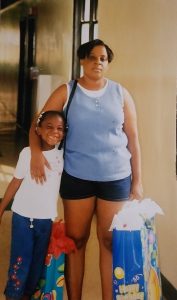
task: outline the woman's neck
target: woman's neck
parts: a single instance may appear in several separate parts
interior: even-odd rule
[[[85,76],[82,76],[84,77],[79,78],[78,83],[83,87],[89,90],[99,90],[103,88],[104,88],[105,85],[107,81],[105,78],[101,78],[96,80],[91,79]]]

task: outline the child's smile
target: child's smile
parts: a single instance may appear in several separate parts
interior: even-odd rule
[[[62,118],[59,116],[49,116],[51,117],[47,117],[42,123],[40,127],[38,127],[38,134],[40,135],[41,139],[42,146],[42,150],[48,150],[53,149],[56,144],[57,144],[63,139],[64,135],[64,124]]]

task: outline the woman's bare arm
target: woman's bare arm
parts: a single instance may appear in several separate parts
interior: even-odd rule
[[[124,126],[124,130],[128,138],[128,148],[131,154],[132,181],[131,192],[131,193],[130,197],[136,199],[141,199],[143,196],[142,180],[141,175],[141,154],[139,140],[138,136],[137,121],[136,111],[133,99],[129,93],[125,88],[124,90],[124,113],[125,117]]]
[[[41,149],[41,144],[39,136],[36,133],[36,123],[38,116],[38,114],[34,119],[31,126],[29,136],[29,142],[31,150],[31,166],[30,164],[32,178],[38,183],[43,183],[46,179],[44,166],[50,168],[50,166],[48,162],[43,155]],[[63,84],[54,91],[46,102],[46,103],[41,111],[53,110],[62,111],[67,98],[67,88],[66,84]]]

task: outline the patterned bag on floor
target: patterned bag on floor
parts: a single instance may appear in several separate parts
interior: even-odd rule
[[[76,250],[74,242],[69,238],[65,234],[65,230],[64,223],[60,222],[53,222],[52,229],[50,241],[43,271],[42,275],[35,292],[31,300],[63,300],[64,273],[64,266],[65,254],[71,253],[71,252]]]
[[[158,254],[157,239],[156,235],[154,217],[156,213],[162,214],[162,211],[158,205],[153,201],[149,199],[146,199],[140,202],[136,200],[132,201],[120,212],[114,217],[110,230],[113,230],[113,288],[114,300],[162,300],[161,285],[160,270],[158,262]]]

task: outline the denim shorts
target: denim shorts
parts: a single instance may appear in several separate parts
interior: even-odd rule
[[[70,175],[65,171],[63,171],[61,179],[60,192],[62,199],[72,200],[88,198],[90,197],[95,196],[104,200],[113,201],[122,201],[127,200],[129,199],[131,184],[131,175],[123,179],[112,181],[108,181],[104,182],[96,181],[85,180],[74,177]]]
[[[48,246],[51,231],[51,227],[52,223],[51,219],[33,219],[33,228],[30,227],[31,222],[29,218],[21,216],[13,212],[12,221],[12,231],[11,248],[10,267],[9,265],[8,279],[4,294],[9,298],[16,299],[20,299],[24,295],[31,296],[34,292],[41,275]]]

